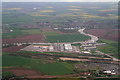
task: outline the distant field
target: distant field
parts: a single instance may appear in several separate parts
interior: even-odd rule
[[[84,31],[90,34],[94,35],[100,38],[100,39],[104,39],[109,40],[118,41],[119,37],[118,34],[119,36],[118,31],[120,31],[119,29],[88,29],[90,30],[86,30]]]
[[[10,44],[8,43],[23,43],[36,42],[45,42],[45,38],[44,38],[43,34],[33,34],[29,35],[21,36],[15,38],[5,39],[3,39],[3,43],[5,44],[6,43]]]
[[[27,30],[21,30],[22,33],[27,34],[40,34],[42,32],[38,29],[29,29]]]
[[[11,32],[5,33],[3,33],[3,43],[9,43],[24,42],[44,42],[46,38],[47,43],[48,42],[59,42],[57,41],[62,42],[71,42],[84,41],[88,39],[90,39],[90,37],[88,36],[83,35],[78,33],[77,32],[72,34],[68,33],[64,33],[64,35],[62,32],[58,31],[53,31],[55,30],[45,32],[44,31],[42,35],[42,33],[41,30],[37,29],[23,29],[25,30],[16,28]],[[43,36],[44,33],[45,36]]]
[[[13,28],[12,30],[14,31],[11,32],[3,33],[3,37],[2,35],[3,39],[3,43],[13,43],[26,42],[44,42],[45,41],[44,38],[43,34],[42,34],[40,29],[23,29],[25,30],[17,28]]]
[[[45,34],[48,42],[59,42],[57,41],[62,42],[71,42],[84,41],[88,39],[90,39],[90,37],[77,33],[73,34],[61,34],[54,32],[46,32]]]
[[[42,32],[38,29],[24,29],[26,30],[18,29],[12,29],[13,31],[12,32],[4,33],[3,34],[3,38],[13,38],[26,35],[35,34],[40,34]]]

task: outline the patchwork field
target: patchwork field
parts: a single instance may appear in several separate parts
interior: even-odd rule
[[[3,65],[3,69],[18,67],[19,69],[19,67],[24,68],[33,69],[43,73],[43,74],[52,75],[63,75],[73,73],[75,73],[71,70],[73,69],[71,64],[64,62],[53,63],[43,64],[45,62],[41,59],[38,59],[28,58],[17,56],[13,56],[6,54],[4,54],[3,57],[4,62]]]
[[[2,25],[3,32],[2,30],[3,35],[2,38],[3,42],[1,43],[5,44],[9,44],[8,46],[4,46],[2,50],[3,54],[2,56],[3,66],[3,71],[6,71],[11,72],[18,76],[33,76],[32,79],[35,76],[47,78],[42,75],[46,75],[48,79],[54,76],[70,77],[74,76],[73,75],[78,77],[79,76],[75,74],[80,74],[81,72],[86,71],[94,70],[94,69],[98,70],[98,65],[100,67],[99,68],[105,66],[105,70],[109,68],[113,70],[115,68],[110,68],[115,65],[111,63],[111,59],[105,55],[95,54],[77,54],[66,52],[67,53],[55,52],[39,52],[21,51],[19,50],[23,48],[27,45],[18,46],[12,45],[15,43],[34,43],[41,42],[39,43],[49,42],[53,43],[58,42],[75,42],[84,41],[90,39],[90,37],[78,33],[78,29],[82,28],[86,28],[87,30],[85,32],[92,34],[96,36],[100,39],[98,42],[102,42],[107,43],[107,45],[99,47],[98,48],[100,51],[111,55],[118,58],[118,52],[119,48],[118,47],[119,43],[117,43],[118,39],[118,28],[117,24],[118,20],[117,21],[118,17],[117,13],[118,13],[117,7],[118,9],[117,3],[68,3],[64,2],[60,3],[30,3],[13,3],[15,2],[8,3],[4,2],[3,4],[2,11],[2,17],[3,17],[2,21],[3,27]],[[79,57],[81,61],[79,62],[72,62],[75,60],[69,61],[71,60],[67,61],[60,60],[60,57],[66,57],[62,59],[70,59],[77,58]],[[85,60],[83,59],[88,59],[94,63],[92,64],[88,64],[88,62],[84,62]],[[72,44],[72,46],[76,46],[80,48],[81,44]],[[111,65],[102,65],[105,64],[108,63]],[[77,80],[81,80],[79,79],[74,79]],[[97,61],[99,62],[101,63],[97,63]],[[95,65],[97,66],[92,66]],[[116,66],[115,67],[117,70]],[[65,76],[68,75],[70,76]],[[92,76],[91,74],[90,77]],[[60,79],[55,79],[58,80]],[[61,79],[64,80],[66,79]]]
[[[10,30],[5,33],[4,32],[3,30],[3,36],[1,37],[6,38],[13,38],[26,35],[35,34],[40,34],[42,32],[38,29],[19,29],[16,25],[16,29],[14,26],[12,29],[8,29]],[[11,30],[12,30],[12,31],[11,32]]]

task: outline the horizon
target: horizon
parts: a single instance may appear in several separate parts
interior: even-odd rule
[[[49,1],[41,0],[25,0],[27,1],[21,0],[11,0],[13,1],[9,0],[4,0],[1,2],[119,2],[119,0],[91,0],[93,1],[87,0],[58,0],[60,1],[52,0],[47,0]]]

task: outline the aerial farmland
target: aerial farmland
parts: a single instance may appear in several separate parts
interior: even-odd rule
[[[59,2],[61,3],[54,2],[49,3],[39,2],[40,3],[33,2],[29,2],[25,3],[21,2],[14,2],[8,3],[4,2],[3,5],[2,18],[3,16],[2,23],[2,60],[3,62],[2,67],[3,73],[3,80],[6,79],[13,78],[17,79],[18,77],[21,79],[32,79],[30,78],[39,79],[44,79],[49,78],[57,80],[64,78],[75,78],[75,80],[88,79],[92,80],[100,78],[117,78],[120,76],[119,69],[120,62],[119,53],[119,37],[118,35],[119,33],[117,17],[118,19],[117,11],[118,4],[114,2],[112,3],[84,3],[75,3],[73,2],[69,3]]]

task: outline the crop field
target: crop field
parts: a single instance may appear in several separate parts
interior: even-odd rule
[[[91,30],[86,30],[84,31],[90,34],[94,35],[102,39],[103,39],[109,40],[118,41],[119,38],[118,33],[119,29],[89,29]]]
[[[63,75],[67,74],[65,75],[72,73],[74,73],[74,71],[72,71],[71,64],[65,63],[61,63],[63,62],[59,63],[61,62],[57,63],[44,64],[39,66],[37,66],[34,68],[46,74],[53,75],[62,75],[65,74]],[[35,65],[34,64],[34,66],[35,66]]]
[[[14,38],[4,39],[3,40],[4,45],[6,43],[23,43],[36,42],[45,42],[44,36],[41,34],[33,34],[31,35],[27,35]]]
[[[63,23],[63,21],[68,19],[67,17],[76,16],[79,18],[94,19],[115,19],[119,16],[115,15],[117,14],[117,8],[116,4],[118,3],[111,4],[101,3],[105,6],[101,6],[101,4],[96,5],[94,4],[91,5],[91,3],[87,3],[88,8],[87,6],[86,8],[86,3],[77,3],[79,4],[73,3],[54,3],[58,5],[53,5],[53,3],[48,4],[44,3],[45,4],[39,3],[33,3],[33,6],[29,3],[25,5],[24,5],[21,3],[20,2],[17,6],[15,5],[13,4],[15,3],[7,3],[9,4],[3,3],[4,4],[3,9],[3,23],[17,23],[21,24],[35,22],[40,22],[44,21],[42,20],[43,18],[45,22],[46,21],[54,22],[59,20],[55,18],[62,18],[61,22],[62,21]],[[12,4],[12,7],[11,8],[7,6],[10,6]],[[15,16],[18,14],[20,16]],[[30,6],[32,7],[28,7],[29,6]],[[37,19],[39,20],[34,20]],[[22,4],[22,8],[21,6]],[[52,19],[51,17],[52,15]],[[72,14],[69,14],[70,13]]]
[[[119,58],[119,49],[120,51],[119,47],[120,43],[114,41],[108,40],[100,40],[108,45],[100,47],[98,47],[98,51],[99,50],[103,52],[111,55],[117,58]]]
[[[24,68],[9,68],[5,70],[3,70],[3,77],[4,75],[4,74],[9,73],[11,73],[17,76],[25,76],[23,75],[30,76],[37,76],[44,75],[38,71],[32,69]]]
[[[54,32],[46,32],[45,34],[48,42],[59,42],[57,41],[62,42],[73,42],[84,41],[88,39],[90,39],[90,37],[77,33],[73,34],[61,34]]]
[[[3,38],[14,38],[20,36],[28,35],[33,34],[40,34],[42,32],[38,29],[23,29],[25,30],[17,28],[14,28],[10,30],[14,30],[11,32],[3,33]]]
[[[29,64],[30,66],[31,59],[25,58],[18,56],[11,56],[7,54],[5,54],[2,56],[4,63],[3,64],[3,68],[6,67],[22,67]]]
[[[30,29],[26,30],[22,30],[21,29],[22,33],[27,34],[40,34],[42,32],[38,29]]]
[[[45,74],[52,75],[63,75],[67,74],[74,73],[72,69],[73,69],[71,64],[65,62],[51,63],[47,64],[43,64],[44,61],[40,59],[36,59],[28,58],[17,56],[13,56],[6,54],[4,54],[3,57],[4,63],[3,64],[3,68],[16,67],[26,68],[36,70]]]
[[[13,53],[18,51],[23,48],[27,46],[8,46],[10,47],[3,48],[2,51],[3,52]]]

